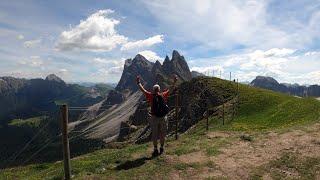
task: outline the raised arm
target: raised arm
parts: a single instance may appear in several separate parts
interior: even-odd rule
[[[171,84],[171,90],[172,88],[173,92],[176,90],[176,84],[178,77],[177,79],[177,75],[174,75],[173,78],[173,83]],[[170,88],[166,89],[163,93],[166,95],[169,94],[169,90]]]
[[[178,79],[177,75],[174,75],[173,80],[172,89],[174,89],[175,91],[176,87],[176,83]]]
[[[140,81],[140,77],[138,76],[137,75],[136,82],[139,88],[143,93],[147,93],[148,92],[143,86]]]

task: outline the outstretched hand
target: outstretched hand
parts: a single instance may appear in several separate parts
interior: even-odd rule
[[[178,79],[178,76],[175,74],[173,78],[173,82],[176,83]]]
[[[136,78],[136,82],[137,84],[141,83],[140,80],[140,76],[137,76]]]

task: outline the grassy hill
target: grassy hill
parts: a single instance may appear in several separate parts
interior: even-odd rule
[[[239,109],[234,120],[228,122],[223,126],[220,119],[212,115],[209,120],[210,128],[206,132],[204,120],[200,122],[179,137],[177,141],[171,138],[167,142],[165,155],[152,159],[149,155],[152,150],[151,144],[129,145],[122,148],[106,149],[100,150],[74,158],[71,162],[74,179],[148,179],[152,178],[163,179],[185,178],[190,179],[226,179],[240,177],[247,179],[256,179],[272,177],[277,179],[288,178],[316,179],[320,177],[320,157],[318,153],[320,149],[320,120],[320,102],[310,98],[298,98],[266,90],[240,85],[239,90]],[[61,162],[29,165],[0,171],[0,179],[21,179],[27,177],[31,179],[61,179],[63,175],[63,166]],[[195,78],[190,82],[181,85],[181,88],[200,87],[209,94],[215,93],[217,98],[221,100],[232,97],[237,91],[237,84],[215,78],[202,78]],[[195,91],[189,91],[191,99],[197,98],[201,96]]]
[[[283,128],[292,126],[301,124],[300,125],[316,121],[318,121],[320,117],[320,105],[318,101],[313,98],[301,98],[290,96],[285,94],[277,93],[267,90],[254,88],[247,86],[242,85],[240,89],[240,108],[239,115],[236,120],[232,123],[230,128],[234,130],[268,130],[276,128]]]

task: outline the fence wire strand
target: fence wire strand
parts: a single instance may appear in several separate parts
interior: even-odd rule
[[[41,128],[24,146],[21,150],[15,153],[9,158],[9,162],[13,161],[28,148],[33,140],[47,127],[50,122],[50,119],[45,125],[41,127]],[[93,110],[91,106],[72,106],[68,107],[69,112],[70,111],[86,111],[90,110],[95,111],[103,111],[110,110],[110,108],[104,108],[94,109]],[[62,136],[61,132],[60,134],[54,137],[47,141],[45,145],[44,145],[35,152],[27,159],[22,163],[24,164],[28,162],[44,149],[56,140],[56,138]],[[80,133],[74,135],[69,138],[70,143],[71,142],[75,140],[75,138],[79,137],[87,133],[94,132],[95,130],[96,129],[93,128],[89,129],[81,130],[77,131],[73,129],[68,132],[68,134],[76,133]],[[215,111],[212,113],[208,114],[208,116],[213,116],[220,115],[221,107],[219,107],[223,105],[221,105],[212,108],[218,108],[213,110],[207,109],[207,111]],[[208,98],[197,98],[198,101],[211,101],[214,99]],[[145,108],[137,108],[136,110],[140,111],[145,110],[150,110],[150,106]],[[144,135],[140,136],[141,135],[138,135],[139,137],[135,139],[135,143],[143,138],[145,138]],[[224,104],[229,102],[238,97],[234,97],[226,100],[225,99]],[[126,129],[131,129],[130,124],[129,127],[123,127],[119,129],[119,132]],[[175,107],[179,108],[186,107],[184,106],[179,105],[177,106],[170,106],[170,108],[175,108]],[[116,104],[114,105],[105,105],[101,107],[113,107],[118,105]],[[167,123],[174,123],[178,120],[167,120]],[[229,106],[234,106],[238,104],[238,102],[234,102]],[[172,95],[168,97],[176,97],[176,95]]]

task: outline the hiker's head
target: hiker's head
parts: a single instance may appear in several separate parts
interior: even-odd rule
[[[153,87],[154,94],[155,93],[160,92],[160,86],[157,84],[156,83]]]

